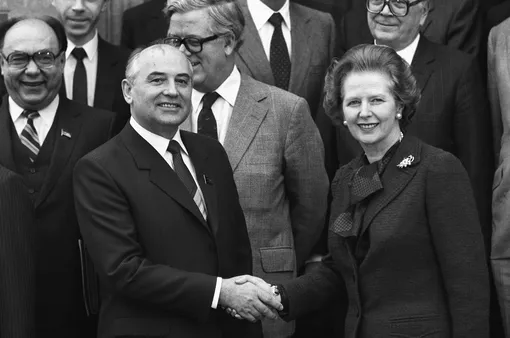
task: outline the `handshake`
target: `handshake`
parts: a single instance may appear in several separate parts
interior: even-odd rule
[[[238,319],[244,319],[255,322],[264,318],[277,319],[278,315],[277,311],[283,310],[280,297],[272,292],[271,285],[259,278],[247,275],[243,275],[227,279],[223,279],[218,304],[231,315]]]

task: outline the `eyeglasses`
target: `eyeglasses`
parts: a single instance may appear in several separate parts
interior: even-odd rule
[[[416,5],[426,0],[417,0],[413,2],[409,2],[408,0],[366,0],[366,7],[368,11],[373,14],[377,14],[381,13],[387,4],[390,10],[390,11],[394,16],[399,17],[403,17],[407,15],[410,7],[411,7]]]
[[[187,50],[192,53],[197,53],[201,52],[203,48],[203,44],[207,42],[212,41],[218,38],[223,35],[214,35],[204,38],[198,38],[190,37],[182,38],[174,36],[170,36],[164,39],[163,42],[178,48],[183,44],[184,44]]]
[[[55,66],[55,61],[63,52],[62,50],[56,55],[49,51],[39,51],[31,55],[24,52],[15,51],[7,56],[2,53],[0,53],[10,67],[20,69],[26,68],[32,59],[38,67],[43,69],[47,69]]]

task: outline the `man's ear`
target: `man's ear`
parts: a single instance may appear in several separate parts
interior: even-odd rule
[[[125,100],[128,104],[131,104],[133,100],[132,97],[132,89],[133,87],[129,80],[125,79],[123,79],[121,83],[123,95]]]
[[[424,25],[429,13],[430,7],[429,1],[425,1],[418,5],[421,5],[421,9],[422,11],[420,19],[420,26],[422,26]]]
[[[235,38],[232,33],[228,33],[224,38],[225,43],[224,44],[225,54],[228,56],[232,54],[235,50],[235,49],[237,42]]]

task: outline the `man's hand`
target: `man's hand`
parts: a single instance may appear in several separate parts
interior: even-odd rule
[[[225,308],[230,308],[233,313],[252,322],[255,322],[265,317],[272,319],[279,318],[275,310],[282,310],[282,305],[271,292],[270,286],[259,278],[257,284],[253,283],[241,283],[236,281],[250,280],[257,277],[245,276],[241,276],[228,279],[223,279],[219,299],[219,305]]]

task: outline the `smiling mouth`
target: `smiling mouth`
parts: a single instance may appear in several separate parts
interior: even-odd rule
[[[182,107],[178,104],[176,103],[161,103],[157,105],[164,108],[177,108]]]
[[[378,126],[378,123],[372,123],[370,124],[358,124],[359,128],[363,130],[371,130]]]
[[[23,85],[30,87],[36,87],[41,85],[45,82],[40,81],[42,82],[22,82]]]

